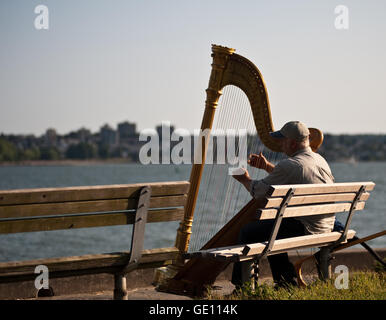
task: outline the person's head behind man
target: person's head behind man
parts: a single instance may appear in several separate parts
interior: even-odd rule
[[[305,124],[299,121],[290,121],[285,124],[280,130],[270,133],[271,136],[279,141],[282,150],[286,155],[290,156],[299,150],[309,147],[309,137],[310,133],[309,130]]]

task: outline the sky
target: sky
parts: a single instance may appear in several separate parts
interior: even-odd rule
[[[289,120],[300,120],[329,134],[386,133],[386,59],[386,1],[324,0],[275,0],[162,0],[0,0],[0,133],[41,135],[49,128],[55,128],[60,135],[85,127],[96,133],[105,123],[114,128],[122,121],[136,122],[138,131],[157,126],[163,121],[170,121],[175,127],[191,130],[198,129],[201,124],[211,66],[211,43],[235,48],[237,53],[251,60],[260,70],[267,86],[274,126],[278,129]],[[35,20],[39,17],[34,8],[44,4],[48,9],[48,29],[36,29]],[[335,23],[342,12],[335,13],[335,8],[343,4],[348,10],[348,29],[337,29]]]

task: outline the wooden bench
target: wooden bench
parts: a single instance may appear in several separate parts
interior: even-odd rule
[[[122,252],[42,259],[13,262],[0,262],[0,282],[5,283],[20,281],[33,280],[38,276],[34,272],[37,265],[45,265],[49,271],[49,278],[56,278],[89,274],[107,273],[114,274],[115,289],[114,287],[114,299],[127,299],[125,274],[137,268],[152,268],[169,264],[171,260],[176,259],[179,252],[176,247],[143,250],[145,223],[176,221],[183,220],[185,204],[190,183],[186,181],[170,182],[118,185],[12,190],[6,190],[0,191],[0,234],[6,234],[81,228],[100,227],[133,224],[131,247],[127,243],[128,251]]]
[[[275,221],[270,237],[266,242],[214,248],[188,253],[183,256],[188,259],[197,258],[213,259],[217,261],[230,262],[253,260],[254,264],[252,275],[253,279],[252,284],[257,282],[259,260],[269,255],[295,250],[313,247],[320,247],[320,272],[323,279],[328,279],[331,275],[329,263],[331,250],[339,243],[343,243],[354,237],[356,231],[349,229],[354,211],[364,210],[365,202],[369,197],[369,193],[376,185],[372,182],[354,182],[352,183],[280,185],[271,186],[265,197],[259,204],[259,208],[256,212],[256,220],[274,219]],[[334,214],[341,212],[349,212],[342,232],[335,231],[319,234],[315,234],[275,240],[282,220],[288,217],[296,217],[325,214]]]

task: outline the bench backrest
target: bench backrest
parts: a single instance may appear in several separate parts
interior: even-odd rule
[[[133,224],[140,190],[145,186],[151,186],[151,194],[147,222],[156,222],[177,221],[183,218],[185,204],[190,182],[184,181],[172,182],[150,183],[77,187],[0,190],[0,234],[80,228]]]
[[[349,211],[351,207],[352,203],[361,187],[364,186],[365,191],[361,196],[356,206],[355,210],[361,210],[365,207],[365,202],[369,197],[369,191],[373,190],[375,185],[373,182],[352,182],[348,183],[320,184],[275,185],[271,186],[261,204],[258,214],[260,215],[260,219],[273,219],[277,216],[278,209],[287,193],[292,187],[294,194],[290,200],[284,213],[284,217],[295,217],[311,215],[330,214]]]

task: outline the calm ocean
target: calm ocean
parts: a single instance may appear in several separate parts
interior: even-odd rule
[[[125,164],[101,164],[102,165],[66,166],[8,166],[0,167],[0,189],[10,189],[96,185],[123,184],[141,182],[154,182],[188,180],[190,173],[190,165],[153,165]],[[131,226],[115,226],[113,227],[66,230],[20,234],[0,235],[0,261],[7,261],[33,259],[121,251],[128,251],[130,247]],[[364,236],[384,230],[386,226],[385,210],[386,206],[386,162],[351,163],[330,163],[336,182],[365,181],[375,181],[376,186],[369,199],[364,210],[354,215],[351,227],[356,230],[358,236]],[[173,246],[178,222],[170,223],[155,223],[146,225],[144,248],[151,248]],[[386,247],[386,236],[368,242],[375,248]],[[346,215],[339,214],[338,219],[344,222]]]

